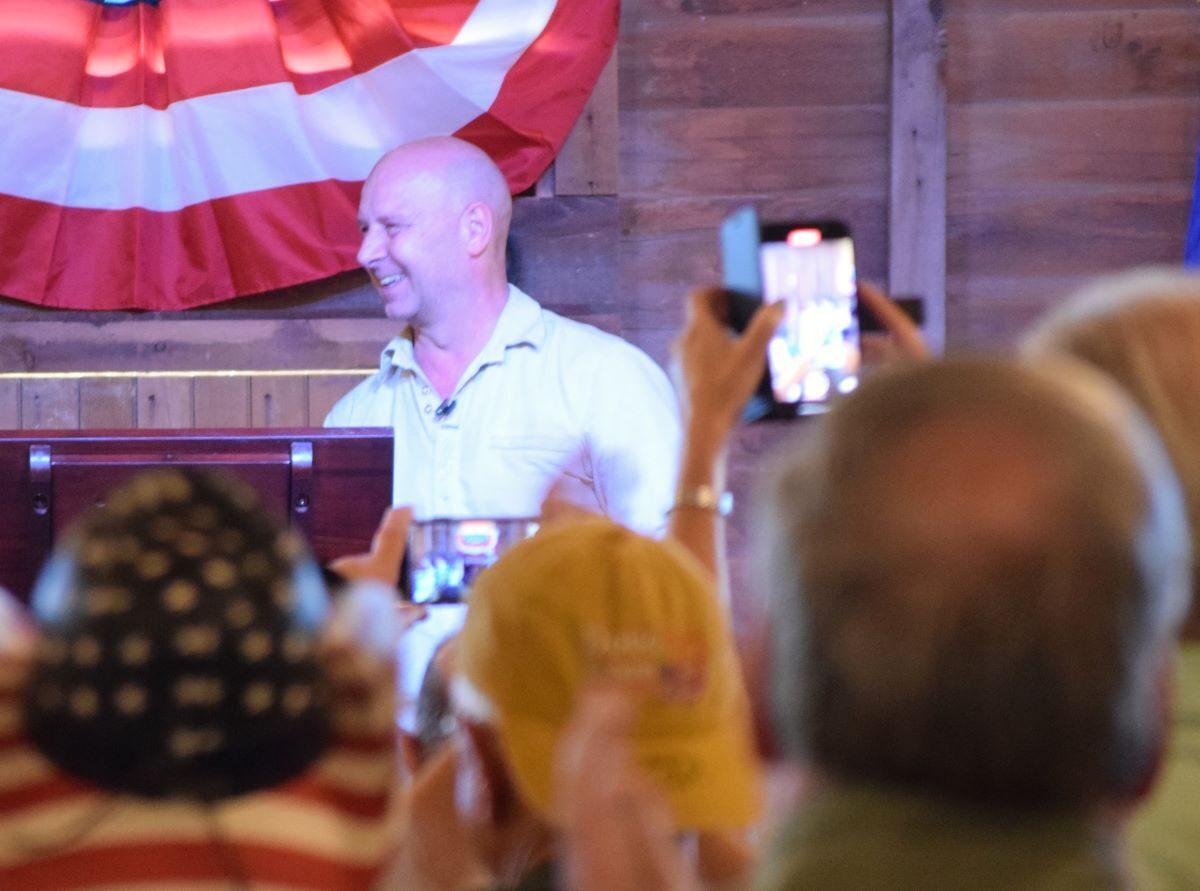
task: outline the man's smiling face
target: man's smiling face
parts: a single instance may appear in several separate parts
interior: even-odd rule
[[[461,263],[458,227],[459,212],[448,189],[436,174],[406,164],[398,157],[379,166],[364,183],[358,219],[363,236],[357,259],[370,274],[389,318],[418,326],[429,323],[436,314],[439,295],[447,278],[453,275],[455,263]]]

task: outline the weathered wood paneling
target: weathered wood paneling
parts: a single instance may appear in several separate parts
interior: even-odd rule
[[[1200,10],[1193,4],[1170,2],[1135,4],[1090,0],[1059,0],[1044,4],[968,0],[949,6],[948,90],[951,99],[949,131],[948,311],[950,343],[961,347],[1004,345],[1088,276],[1146,263],[1177,263],[1181,257],[1200,122]]]
[[[302,427],[308,424],[308,399],[306,377],[251,377],[251,422],[254,427]]]
[[[310,426],[320,426],[329,411],[340,397],[346,393],[362,379],[358,376],[342,375],[323,375],[308,377],[308,417]]]
[[[1128,2],[1122,9],[1068,11],[1046,10],[994,13],[954,13],[954,3],[947,24],[950,46],[947,73],[948,90],[951,101],[976,101],[1010,99],[1118,99],[1140,94],[1200,96],[1200,68],[1194,63],[1200,55],[1200,35],[1196,10],[1148,7]]]
[[[79,396],[79,381],[74,379],[35,379],[22,381],[21,390],[21,419],[23,428],[37,430],[78,429],[80,421]]]
[[[931,347],[939,352],[945,343],[947,110],[944,78],[943,5],[921,0],[894,0],[892,14],[891,179],[889,198],[889,286],[896,293],[922,297],[925,307],[924,330]]]
[[[177,377],[137,377],[137,428],[164,429],[189,428],[193,426],[193,382],[191,378]]]
[[[977,183],[1026,190],[1066,181],[1107,187],[1123,183],[1137,185],[1168,183],[1176,187],[1191,181],[1197,143],[1200,138],[1200,102],[1197,97],[1146,96],[1114,100],[1019,101],[958,104],[950,109],[951,148],[948,175],[951,192],[968,190]]]
[[[363,367],[377,361],[381,323],[374,319],[283,320],[279,319],[212,320],[194,318],[144,323],[133,319],[100,325],[64,320],[6,323],[0,331],[0,367],[12,371],[103,371],[250,370]]]
[[[198,428],[245,428],[251,426],[250,394],[250,378],[244,377],[195,377],[193,385],[193,425]]]
[[[128,429],[136,426],[137,394],[136,381],[131,378],[111,379],[84,379],[79,382],[80,392],[80,428],[85,429]]]
[[[1006,349],[1015,345],[1021,336],[1045,311],[1091,280],[1090,274],[1036,276],[1027,274],[1012,276],[975,275],[952,275],[948,277],[948,313],[954,324],[955,342],[961,345],[980,345],[995,349]]]
[[[617,53],[614,52],[601,75],[591,97],[553,165],[554,175],[554,193],[559,196],[584,195],[616,195],[618,191],[618,149],[619,135],[617,97]]]
[[[885,104],[887,97],[889,51],[886,13],[881,12],[856,15],[822,16],[798,12],[731,16],[719,21],[683,14],[626,28],[622,39],[620,61],[620,110],[667,107],[786,107],[801,105]]]
[[[12,379],[0,379],[0,430],[10,430],[21,429],[21,381]]]
[[[662,108],[629,110],[622,113],[622,197],[689,197],[724,192],[770,195],[823,187],[868,188],[883,193],[887,186],[887,151],[888,109],[886,104],[823,106],[812,105],[778,108]]]

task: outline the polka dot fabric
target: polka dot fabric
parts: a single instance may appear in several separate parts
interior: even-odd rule
[[[171,470],[142,474],[112,494],[105,507],[93,511],[53,555],[35,589],[32,606],[42,629],[24,709],[29,735],[38,747],[64,770],[109,789],[152,797],[177,796],[210,800],[273,786],[303,770],[324,749],[328,737],[327,686],[316,657],[317,634],[328,604],[320,574],[300,537],[281,529],[263,513],[253,491],[232,480],[196,472]]]

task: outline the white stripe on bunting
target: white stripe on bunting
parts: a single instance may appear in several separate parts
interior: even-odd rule
[[[217,198],[328,179],[355,181],[364,179],[383,151],[412,139],[455,132],[488,109],[497,96],[507,73],[547,26],[556,0],[481,0],[451,45],[412,50],[371,70],[309,95],[298,95],[290,84],[278,83],[181,100],[165,108],[90,108],[10,90],[0,90],[0,120],[10,124],[0,130],[0,193],[76,208],[120,210],[136,207],[169,212]]]

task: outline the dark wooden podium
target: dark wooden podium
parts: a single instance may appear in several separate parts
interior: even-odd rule
[[[241,478],[257,490],[266,509],[304,534],[319,561],[366,550],[384,509],[392,502],[393,432],[388,428],[318,429],[71,431],[0,431],[0,584],[21,598],[27,598],[38,571],[54,543],[80,513],[102,502],[109,490],[140,471],[161,466],[220,469]]]

